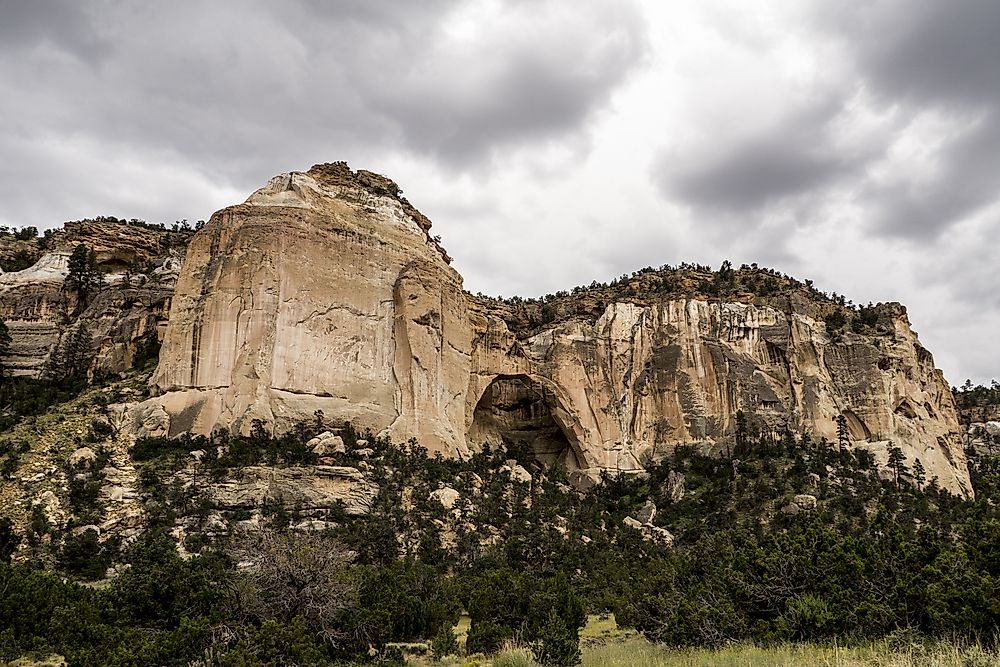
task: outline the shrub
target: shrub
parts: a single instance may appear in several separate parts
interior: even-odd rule
[[[8,562],[22,540],[21,536],[16,533],[10,519],[6,517],[0,517],[0,563]]]
[[[554,608],[549,610],[549,615],[545,624],[538,633],[537,640],[533,650],[536,659],[544,665],[553,665],[563,667],[571,667],[581,662],[581,656],[579,645],[578,627],[569,628]]]
[[[460,649],[457,637],[452,627],[443,624],[431,644],[431,648],[433,655],[437,658],[442,658],[449,655],[457,655]]]
[[[107,568],[108,563],[102,553],[102,548],[98,541],[98,535],[96,530],[88,529],[77,535],[70,536],[65,539],[59,554],[59,565],[65,570],[86,580],[94,580],[102,578]]]

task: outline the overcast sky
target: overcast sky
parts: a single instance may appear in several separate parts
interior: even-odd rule
[[[914,327],[952,384],[1000,378],[1000,265],[995,255],[1000,226],[1000,4],[995,0],[784,0],[560,1],[340,0],[168,2],[0,0],[0,225],[51,227],[68,220],[103,214],[165,222],[207,219],[214,210],[243,200],[275,174],[336,160],[389,175],[431,220],[472,292],[533,296],[666,263],[759,262],[861,302],[898,300],[907,305]]]

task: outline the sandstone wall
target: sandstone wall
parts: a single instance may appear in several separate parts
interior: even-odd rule
[[[139,345],[149,337],[162,335],[180,264],[180,254],[161,243],[169,233],[119,224],[84,221],[69,223],[48,241],[50,247],[31,268],[16,272],[0,273],[0,319],[6,323],[12,336],[11,355],[4,362],[14,375],[37,376],[42,370],[49,355],[62,336],[79,323],[86,324],[92,335],[95,372],[114,373],[130,368]],[[104,285],[90,296],[86,303],[80,303],[77,294],[65,286],[69,256],[77,243],[82,243],[95,253],[98,268],[104,275]]]
[[[785,311],[765,306],[689,299],[665,301],[653,306],[613,302],[595,323],[571,319],[518,342],[507,330],[501,318],[482,313],[473,352],[473,373],[467,405],[467,421],[472,439],[483,432],[482,397],[495,378],[517,376],[535,381],[583,468],[638,470],[643,463],[669,453],[677,444],[698,444],[720,452],[732,443],[737,411],[742,410],[756,427],[779,434],[787,429],[837,441],[836,416],[846,415],[852,446],[871,449],[884,463],[889,444],[900,445],[910,462],[919,457],[930,477],[937,476],[942,487],[964,495],[970,488],[955,406],[949,387],[910,327],[903,307],[892,307],[892,333],[877,335],[844,334],[839,342],[831,340],[822,321],[813,320],[807,305],[790,300]]]
[[[401,440],[415,437],[433,452],[464,456],[486,443],[520,442],[545,462],[559,461],[592,477],[602,469],[635,471],[683,443],[723,452],[733,438],[736,412],[742,410],[756,427],[836,439],[836,416],[846,416],[853,446],[869,448],[884,460],[889,442],[900,445],[909,459],[918,458],[943,487],[964,494],[970,490],[958,422],[950,389],[911,329],[902,306],[882,307],[886,326],[868,336],[849,332],[832,341],[814,303],[797,293],[781,299],[726,303],[701,299],[613,300],[597,318],[573,317],[527,334],[511,332],[497,303],[467,295],[443,251],[429,235],[430,222],[404,200],[391,180],[338,163],[278,176],[242,204],[218,212],[190,244],[173,301],[154,386],[163,395],[134,409],[131,418],[137,433],[209,432],[218,426],[248,431],[256,418],[283,430],[321,410],[328,419],[349,420]]]
[[[430,225],[400,198],[392,183],[363,171],[355,174],[343,165],[329,165],[277,177],[242,204],[217,213],[191,242],[177,288],[154,385],[167,395],[159,402],[170,417],[167,432],[208,432],[220,425],[248,432],[255,418],[282,428],[312,416],[315,411],[387,432],[399,439],[417,437],[434,451],[464,452],[464,395],[468,376],[470,343],[461,280],[421,224]]]

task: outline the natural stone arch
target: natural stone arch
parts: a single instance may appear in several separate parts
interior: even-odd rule
[[[560,463],[568,470],[590,467],[591,463],[580,441],[581,428],[566,405],[568,401],[556,384],[549,379],[534,374],[513,373],[496,375],[488,382],[480,394],[473,411],[468,437],[469,445],[476,449],[485,443],[495,446],[506,440],[528,444],[539,462],[546,465]]]
[[[847,423],[848,433],[851,439],[855,441],[871,441],[873,436],[871,431],[862,418],[853,411],[848,409],[843,412]]]

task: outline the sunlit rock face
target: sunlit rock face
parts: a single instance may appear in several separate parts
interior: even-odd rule
[[[433,452],[465,457],[485,444],[512,443],[528,449],[543,464],[558,463],[593,480],[601,470],[638,471],[685,443],[724,453],[733,441],[737,411],[742,411],[754,428],[779,434],[788,431],[836,440],[838,415],[846,417],[852,446],[868,448],[884,461],[889,443],[899,445],[911,461],[917,457],[942,487],[965,495],[970,488],[954,403],[946,382],[912,331],[901,305],[881,306],[885,326],[876,335],[845,333],[833,341],[815,304],[799,294],[764,300],[749,296],[733,303],[698,299],[613,299],[590,317],[570,317],[530,331],[510,331],[499,302],[466,294],[444,251],[429,234],[430,222],[408,203],[389,179],[337,163],[277,176],[243,204],[219,211],[191,241],[177,284],[154,384],[160,395],[135,413],[138,432],[208,432],[220,426],[248,432],[256,419],[281,431],[320,412],[328,420],[348,420],[401,441],[414,437]]]
[[[154,384],[165,395],[160,402],[171,416],[170,431],[208,432],[220,425],[248,432],[256,419],[283,429],[320,411],[327,416],[382,430],[397,439],[416,437],[434,451],[465,453],[464,396],[469,374],[470,335],[460,277],[448,264],[447,257],[427,233],[431,224],[401,197],[392,181],[367,172],[354,172],[341,163],[278,176],[242,204],[218,212],[191,242],[176,292]]]
[[[527,424],[558,424],[564,439],[549,437],[543,446],[538,428],[535,447],[549,458],[558,441],[565,442],[564,460],[585,468],[638,470],[684,443],[724,452],[732,444],[737,412],[742,410],[754,427],[780,436],[785,430],[837,441],[837,415],[846,416],[851,446],[870,449],[884,464],[890,444],[899,445],[911,463],[917,458],[942,487],[966,495],[970,487],[955,407],[949,387],[910,327],[904,310],[899,304],[883,306],[892,331],[870,336],[847,333],[834,342],[806,302],[788,298],[785,310],[748,303],[723,303],[689,299],[652,304],[610,303],[598,321],[568,320],[519,341],[489,309],[478,314],[469,405],[472,440],[495,441],[501,424],[522,438]],[[532,386],[531,399],[510,394],[511,378],[520,378],[520,386]]]

